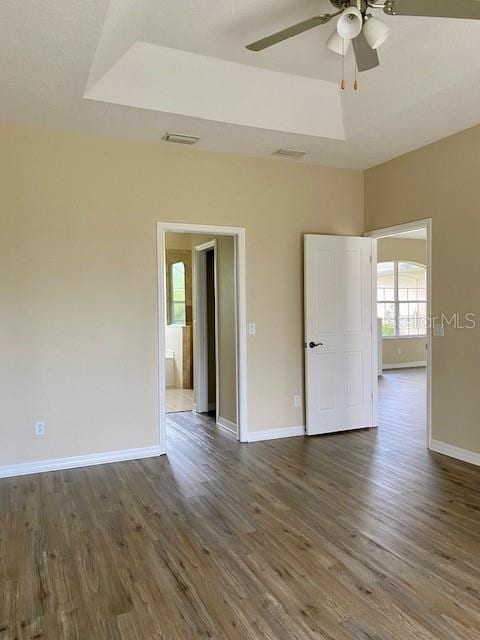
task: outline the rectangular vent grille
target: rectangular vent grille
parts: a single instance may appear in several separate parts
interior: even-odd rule
[[[291,149],[280,149],[271,155],[276,156],[292,158],[299,158],[305,156],[307,152]]]
[[[167,142],[186,145],[194,145],[199,141],[199,137],[181,134],[172,133],[168,133],[164,136],[163,141]]]

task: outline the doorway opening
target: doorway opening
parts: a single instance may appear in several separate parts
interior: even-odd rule
[[[193,235],[194,279],[194,291],[195,343],[194,360],[195,382],[195,409],[197,413],[209,414],[215,417],[216,422],[236,433],[236,409],[234,375],[235,352],[234,343],[235,318],[234,314],[233,281],[233,237],[225,236],[220,246],[223,286],[219,280],[218,272],[219,266],[219,249],[216,238],[198,245]],[[220,366],[219,336],[220,330],[224,335],[227,331],[230,335],[230,344],[221,352],[222,364],[231,370],[230,383],[225,384],[219,380]],[[229,402],[225,399],[220,411],[220,387],[225,398],[229,395]],[[222,298],[220,302],[218,288],[222,288]],[[222,322],[220,328],[219,307],[222,313]],[[224,287],[230,287],[227,292]]]
[[[366,235],[376,239],[376,248],[372,275],[374,315],[376,319],[378,391],[378,424],[381,437],[385,437],[393,445],[398,442],[430,447],[431,350],[430,346],[431,334],[430,322],[431,314],[431,220],[426,220],[374,231]]]
[[[174,447],[175,437],[182,437],[182,430],[211,434],[219,429],[242,441],[246,441],[246,361],[245,308],[245,246],[244,229],[170,223],[158,223],[159,315],[159,436],[162,453],[167,452],[167,443]]]

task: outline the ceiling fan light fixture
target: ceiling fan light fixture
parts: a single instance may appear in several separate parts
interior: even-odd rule
[[[350,47],[351,40],[347,39],[342,39],[338,34],[337,30],[335,29],[329,38],[327,42],[327,48],[331,51],[339,55],[345,55]]]
[[[340,38],[348,40],[351,40],[355,38],[361,33],[363,25],[363,16],[359,9],[355,7],[351,7],[343,12],[337,23],[337,32]]]
[[[372,49],[376,49],[382,45],[388,38],[390,36],[391,30],[389,26],[379,19],[371,16],[369,16],[366,20],[363,30],[366,39],[369,45]]]

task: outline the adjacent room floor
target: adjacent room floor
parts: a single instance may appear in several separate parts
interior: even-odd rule
[[[414,448],[418,447],[423,450],[426,442],[426,367],[407,369],[385,370],[379,378],[379,398],[378,413],[380,429],[379,437],[392,441],[399,439],[403,444]]]
[[[194,393],[193,389],[173,388],[166,388],[166,413],[186,411],[192,411],[194,402]]]
[[[193,640],[200,637],[221,640],[471,640],[480,637],[480,469],[424,451],[417,422],[419,403],[413,380],[422,372],[388,374],[382,382],[382,390],[393,384],[399,393],[395,402],[381,405],[381,429],[310,438],[297,438],[242,445],[207,417],[179,413],[168,416],[169,453],[166,457],[0,480],[0,639]]]

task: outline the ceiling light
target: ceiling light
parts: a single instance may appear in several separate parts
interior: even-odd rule
[[[337,23],[337,31],[340,38],[352,40],[357,37],[361,33],[363,25],[363,16],[359,9],[355,7],[351,7],[342,14]]]
[[[342,39],[338,34],[337,30],[335,29],[329,38],[327,42],[327,48],[331,51],[339,55],[345,55],[350,47],[351,40],[347,39]]]
[[[181,134],[172,133],[168,133],[163,137],[163,141],[167,142],[187,145],[191,145],[195,144],[199,141],[199,137]]]
[[[305,156],[307,152],[298,150],[290,149],[284,148],[286,149],[280,149],[272,154],[274,156],[286,157],[293,158],[299,158]]]
[[[391,33],[391,29],[384,22],[377,18],[369,16],[365,23],[363,31],[366,39],[369,45],[372,49],[376,49],[385,42]]]

